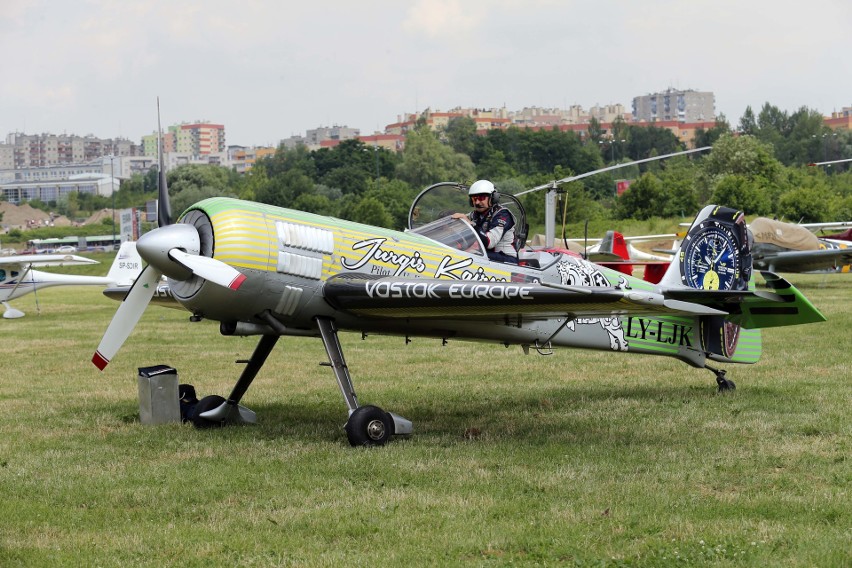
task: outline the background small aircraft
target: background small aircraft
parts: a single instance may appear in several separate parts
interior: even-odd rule
[[[320,337],[349,413],[345,429],[351,445],[382,445],[394,434],[411,434],[410,421],[372,405],[359,405],[337,331],[384,334],[491,342],[534,349],[543,354],[558,346],[669,356],[714,373],[720,390],[735,388],[724,372],[709,363],[755,363],[761,352],[760,328],[823,321],[824,317],[789,283],[769,272],[762,275],[774,292],[754,291],[750,245],[742,212],[710,205],[699,213],[680,249],[679,262],[673,262],[658,286],[574,256],[522,249],[518,254],[523,264],[506,264],[489,260],[478,236],[465,221],[446,216],[459,194],[467,198],[467,186],[455,183],[437,184],[423,191],[411,208],[409,231],[400,232],[258,203],[214,197],[192,205],[172,224],[160,149],[159,227],[142,236],[136,244],[140,255],[148,263],[120,305],[91,361],[102,371],[119,350],[158,291],[162,274],[168,277],[168,298],[190,312],[193,322],[204,318],[220,322],[220,334],[241,336],[258,335],[260,340],[228,397],[210,395],[199,402],[192,421],[199,427],[257,420],[255,414],[239,403],[282,335]],[[519,242],[525,242],[527,224],[522,205],[513,195],[499,198],[516,214]]]
[[[98,264],[95,260],[77,255],[67,254],[24,255],[0,257],[0,301],[5,309],[3,317],[8,319],[23,317],[25,313],[10,306],[9,301],[29,293],[34,293],[43,288],[55,286],[70,285],[123,286],[129,287],[142,270],[142,258],[137,254],[134,242],[125,242],[121,246],[106,277],[70,275],[35,270],[34,266],[41,268],[88,264]]]
[[[754,266],[774,272],[798,273],[827,272],[849,272],[852,261],[852,248],[846,242],[824,238],[818,238],[808,229],[816,227],[837,226],[838,224],[824,224],[796,225],[766,218],[758,217],[748,225],[754,236]]]

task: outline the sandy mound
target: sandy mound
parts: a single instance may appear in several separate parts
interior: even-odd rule
[[[112,209],[106,209],[106,208],[96,212],[84,221],[85,225],[97,224],[101,223],[103,219],[113,219],[113,213]],[[118,213],[115,214],[118,215]]]
[[[0,223],[5,228],[16,228],[25,229],[29,226],[44,226],[50,222],[50,215],[43,211],[33,208],[29,204],[25,204],[18,206],[8,202],[2,201],[0,204],[0,211],[4,212]]]

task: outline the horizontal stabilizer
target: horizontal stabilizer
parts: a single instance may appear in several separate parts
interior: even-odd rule
[[[730,313],[725,319],[749,329],[754,329],[810,323],[825,321],[825,317],[795,288],[787,281],[770,272],[762,272],[768,287],[772,288],[774,292],[751,290],[711,290],[679,288],[664,291],[664,295],[667,299],[684,301],[715,308]]]

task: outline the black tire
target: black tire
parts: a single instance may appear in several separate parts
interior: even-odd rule
[[[732,380],[723,378],[721,381],[718,381],[718,390],[720,393],[731,392],[736,389],[736,385]]]
[[[358,408],[352,413],[347,422],[345,428],[349,442],[353,446],[383,446],[395,432],[393,422],[389,414],[375,406],[363,406]]]
[[[216,421],[208,420],[199,416],[202,413],[212,409],[216,408],[226,401],[223,397],[216,395],[210,395],[201,399],[196,406],[191,420],[194,426],[201,429],[220,427],[224,425],[224,421]]]

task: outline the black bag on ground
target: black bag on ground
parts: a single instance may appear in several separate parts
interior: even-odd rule
[[[189,384],[180,384],[178,388],[179,394],[179,401],[180,413],[182,422],[191,421],[194,415],[196,406],[199,403],[194,386]]]

